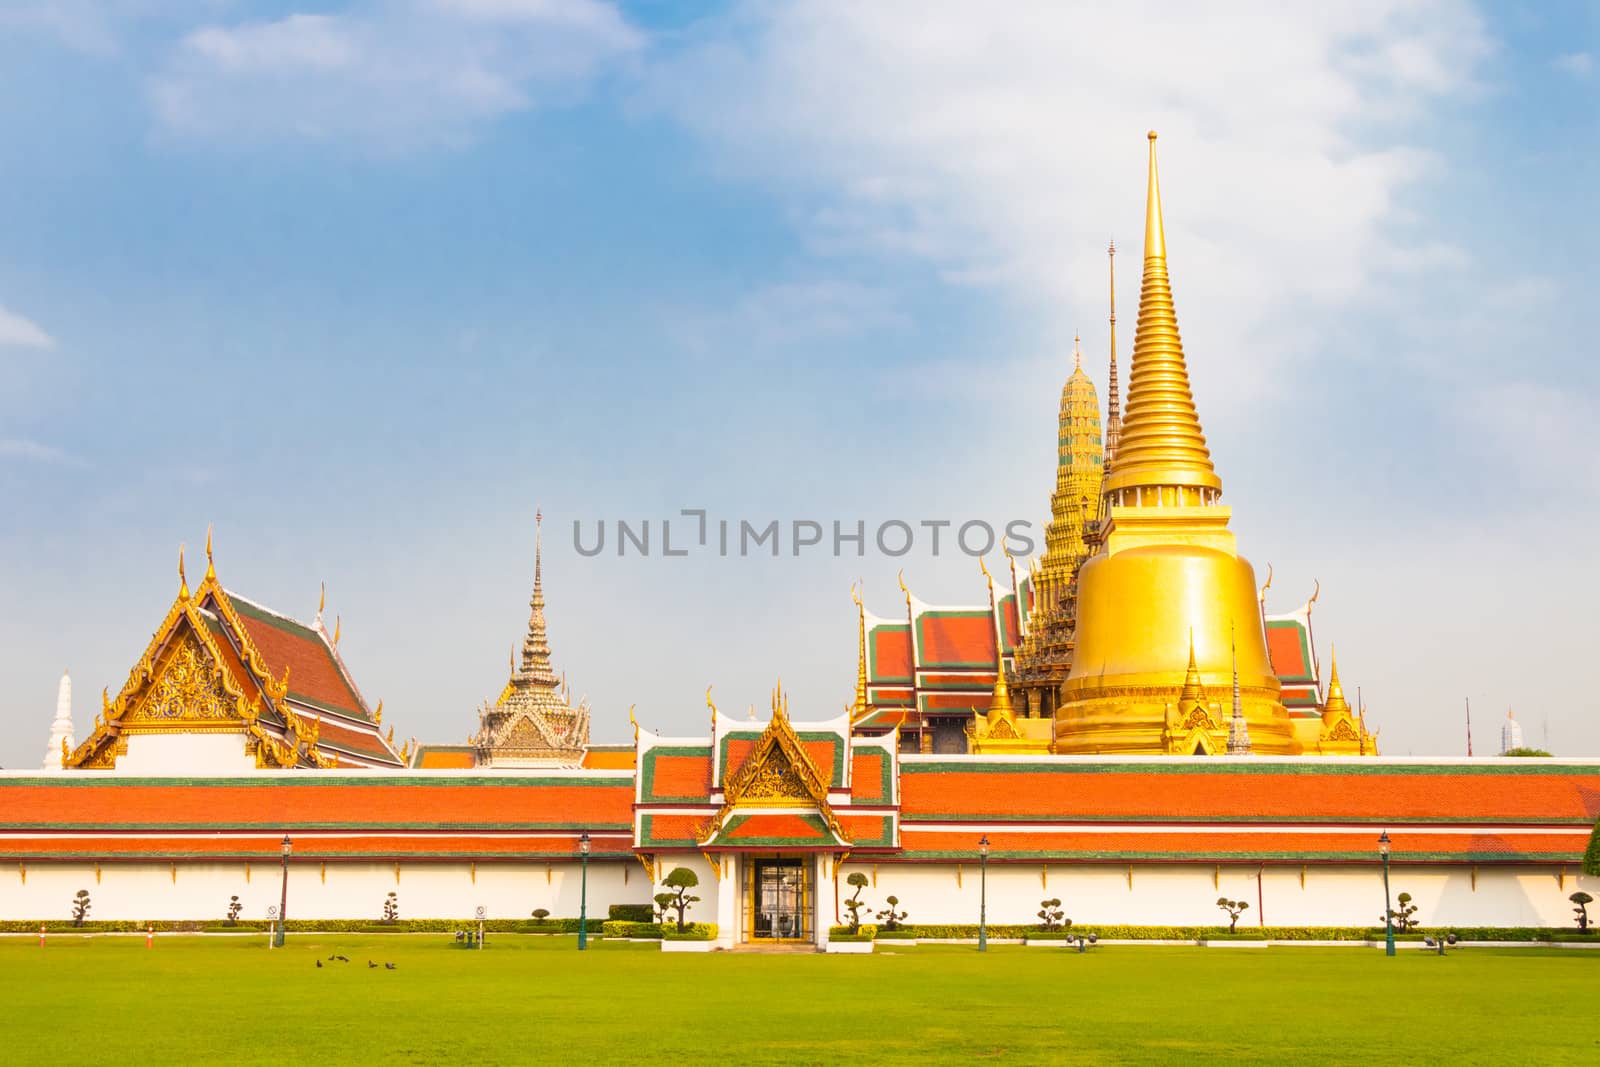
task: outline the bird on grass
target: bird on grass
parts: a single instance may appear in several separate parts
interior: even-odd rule
[[[338,955],[331,955],[327,958],[330,962],[338,959]]]
[[[336,955],[331,959],[336,959],[339,961],[347,963],[351,962],[349,958],[343,955]]]
[[[369,968],[375,968],[379,965],[377,963],[369,959],[368,964],[367,964]]]
[[[316,968],[321,969],[323,966],[323,962],[319,959],[315,961]]]
[[[384,965],[385,969],[392,970],[397,970],[396,964],[387,961]]]

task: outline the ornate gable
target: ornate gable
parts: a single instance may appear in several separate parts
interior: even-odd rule
[[[102,711],[90,736],[75,750],[62,752],[63,768],[114,769],[117,757],[127,753],[127,738],[134,734],[236,732],[246,734],[246,751],[254,756],[258,767],[332,766],[335,761],[318,750],[319,724],[296,715],[284,700],[288,679],[274,680],[234,614],[216,578],[207,535],[207,573],[194,595],[188,588],[180,550],[180,591],[115,700],[103,692]],[[277,721],[263,720],[275,711]]]
[[[773,692],[772,718],[754,748],[723,785],[724,804],[701,837],[702,845],[714,844],[729,827],[730,817],[743,808],[792,808],[813,810],[841,845],[849,842],[828,801],[828,780],[818,770],[805,750],[788,717],[786,696],[779,687]]]

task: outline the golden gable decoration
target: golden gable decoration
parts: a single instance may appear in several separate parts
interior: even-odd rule
[[[780,684],[772,692],[772,718],[748,757],[733,775],[724,782],[724,805],[701,832],[701,844],[709,842],[725,823],[729,815],[738,807],[813,807],[839,840],[849,842],[828,801],[829,782],[816,768],[789,720],[786,695]]]
[[[207,536],[207,569],[202,582],[192,594],[187,584],[182,547],[179,554],[180,590],[115,700],[102,691],[102,710],[89,737],[73,751],[63,751],[62,764],[65,769],[114,769],[117,757],[127,753],[129,735],[144,733],[238,732],[245,735],[245,753],[254,755],[258,768],[333,767],[337,761],[318,750],[319,724],[296,714],[285,700],[288,690],[288,669],[280,680],[273,678],[216,577],[209,530]],[[260,691],[251,700],[223,663],[222,650],[210,624],[217,622],[232,636],[239,660]],[[283,716],[282,735],[261,721],[269,700]]]

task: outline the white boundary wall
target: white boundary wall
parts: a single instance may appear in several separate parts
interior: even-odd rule
[[[1127,864],[1023,864],[991,862],[987,876],[987,918],[993,924],[1033,924],[1042,899],[1060,898],[1066,915],[1078,924],[1157,925],[1219,925],[1227,919],[1214,902],[1222,895],[1250,903],[1240,926],[1373,926],[1382,921],[1383,889],[1379,867],[1319,865],[1290,866],[1258,868],[1253,865],[1145,864]],[[380,919],[387,893],[396,892],[401,918],[469,919],[480,904],[492,919],[526,919],[539,907],[561,919],[579,915],[580,866],[571,860],[481,863],[403,861],[396,863],[290,860],[289,909],[290,919]],[[69,919],[74,895],[81,888],[91,892],[91,920],[222,920],[232,894],[241,897],[243,919],[261,920],[280,897],[280,865],[269,861],[240,862],[110,862],[84,863],[38,862],[0,870],[0,917],[8,920]],[[1454,865],[1398,865],[1390,871],[1392,893],[1411,892],[1422,926],[1573,926],[1571,893],[1583,889],[1600,899],[1600,879],[1567,869],[1563,887],[1559,868],[1479,866]],[[952,863],[846,862],[839,871],[838,900],[849,895],[846,876],[858,870],[874,880],[861,895],[874,912],[893,893],[913,924],[976,924],[981,900],[979,864]],[[720,943],[731,944],[740,936],[743,860],[732,862],[730,876],[719,883],[701,856],[665,856],[659,873],[686,865],[701,879],[690,920],[720,923]],[[603,920],[610,904],[649,904],[656,890],[637,861],[593,860],[588,871],[588,915]],[[831,864],[817,857],[813,869],[817,934],[838,921]]]
[[[1302,886],[1301,867],[1212,864],[1040,864],[990,863],[987,872],[987,921],[997,924],[1035,924],[1042,900],[1060,898],[1062,909],[1075,924],[1184,926],[1226,924],[1226,914],[1215,903],[1221,895],[1250,904],[1240,921],[1240,926],[1374,926],[1382,923],[1384,898],[1381,867],[1307,864]],[[1390,872],[1391,891],[1411,893],[1421,926],[1576,926],[1568,896],[1581,888],[1600,900],[1600,878],[1580,876],[1576,864],[1568,868],[1561,887],[1560,867],[1477,867],[1476,886],[1470,865],[1395,865]],[[861,897],[876,912],[893,893],[910,923],[977,924],[980,909],[980,864],[877,863],[874,885],[868,884]],[[848,861],[840,869],[840,899],[849,894],[844,879],[855,870],[874,878],[874,864]]]
[[[501,862],[472,864],[459,862],[399,862],[380,863],[306,860],[290,860],[288,884],[289,919],[381,919],[386,894],[396,892],[400,918],[471,919],[480,904],[492,919],[528,919],[535,908],[546,908],[554,918],[575,918],[579,915],[581,871],[579,862]],[[269,861],[245,863],[182,862],[166,863],[108,861],[99,865],[98,880],[93,863],[38,863],[26,865],[25,884],[18,869],[0,872],[0,919],[70,919],[72,898],[80,888],[90,892],[93,920],[223,920],[232,894],[240,897],[243,919],[262,920],[280,902],[281,865]],[[603,920],[612,903],[650,904],[653,891],[644,868],[635,860],[591,860],[588,866],[588,915]]]

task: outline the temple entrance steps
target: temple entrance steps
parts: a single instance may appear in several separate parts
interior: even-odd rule
[[[809,942],[780,942],[750,941],[736,944],[729,951],[741,953],[784,954],[816,954],[819,950],[817,946]]]

